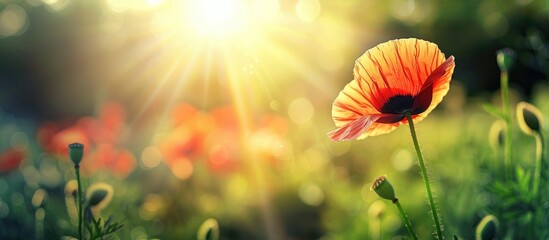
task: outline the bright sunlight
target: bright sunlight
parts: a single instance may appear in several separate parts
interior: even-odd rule
[[[205,0],[201,1],[197,0],[189,3],[185,6],[187,14],[184,15],[189,26],[197,33],[204,37],[222,38],[239,32],[245,30],[246,24],[250,19],[245,19],[245,7],[240,0]]]

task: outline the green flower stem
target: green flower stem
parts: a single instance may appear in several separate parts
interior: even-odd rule
[[[513,163],[512,156],[512,127],[510,111],[509,89],[508,78],[508,73],[506,70],[502,70],[500,75],[501,93],[502,100],[503,104],[503,109],[504,119],[506,126],[506,132],[504,146],[504,163],[505,167],[504,176],[507,175],[507,178],[512,178],[513,173],[512,170]]]
[[[533,187],[534,195],[536,202],[536,204],[541,204],[541,196],[540,192],[541,180],[541,175],[543,159],[544,145],[544,141],[543,137],[540,132],[540,134],[535,134],[536,144],[536,159],[534,176]]]
[[[413,240],[418,240],[418,238],[416,234],[412,228],[411,224],[399,201],[395,198],[393,201],[393,202],[397,207],[403,220],[408,231]]]
[[[431,209],[433,219],[435,224],[437,236],[438,239],[441,240],[443,239],[442,229],[433,197],[430,184],[429,178],[423,158],[419,145],[416,134],[414,125],[410,111],[404,113],[409,123],[410,131],[413,141],[416,152],[418,156],[418,160],[421,170],[426,190],[429,202]]]
[[[80,176],[79,165],[75,165],[75,171],[77,179],[78,187],[78,196],[77,196],[79,216],[78,229],[79,239],[82,240],[83,238],[82,229],[83,219],[82,196],[82,192],[81,181]]]

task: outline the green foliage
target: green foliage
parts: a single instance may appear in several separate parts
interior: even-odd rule
[[[112,216],[110,217],[105,221],[101,218],[96,219],[96,218],[92,216],[90,220],[91,221],[86,221],[85,227],[86,227],[88,235],[87,239],[91,240],[100,239],[104,239],[115,232],[121,229],[124,225],[120,223],[116,222],[112,222]]]

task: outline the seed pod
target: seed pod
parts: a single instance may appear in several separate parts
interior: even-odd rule
[[[69,149],[69,156],[72,162],[74,163],[75,167],[79,166],[80,161],[81,162],[83,155],[84,145],[80,143],[73,143],[68,145]]]
[[[381,176],[377,178],[376,178],[373,183],[371,187],[371,190],[373,190],[382,198],[393,201],[396,199],[393,187],[392,186],[385,176]]]

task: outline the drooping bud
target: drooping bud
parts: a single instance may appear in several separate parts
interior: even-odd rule
[[[71,180],[66,183],[64,191],[65,193],[65,202],[68,214],[71,219],[72,222],[76,224],[78,220],[78,212],[76,204],[77,202],[78,188],[78,184],[76,180]]]
[[[113,196],[113,191],[114,191],[112,186],[106,183],[96,183],[91,185],[86,192],[86,197],[87,205],[92,209],[90,210],[98,211],[106,207],[110,202]]]
[[[210,219],[205,220],[199,228],[198,230],[197,237],[198,240],[218,240],[219,238],[219,226],[218,222],[214,219],[212,218],[208,218]]]
[[[514,61],[514,55],[515,55],[513,50],[509,48],[503,48],[505,49],[501,49],[496,52],[497,59],[497,63],[500,69],[500,71],[504,72],[508,72],[512,66]]]
[[[83,155],[84,145],[80,143],[73,143],[68,145],[69,149],[69,156],[72,162],[74,163],[75,167],[79,166],[80,161],[81,162]]]
[[[476,231],[476,240],[490,240],[497,239],[497,233],[499,225],[499,223],[496,217],[492,215],[486,215],[480,222],[477,226]]]
[[[541,133],[543,124],[543,116],[540,110],[533,105],[525,102],[521,102],[517,104],[516,111],[518,121],[520,129],[525,133],[533,136]]]
[[[377,178],[376,178],[373,183],[370,189],[375,191],[380,197],[388,200],[395,201],[396,199],[393,187],[392,186],[385,176],[381,176]]]
[[[501,120],[496,120],[492,125],[490,129],[489,136],[489,140],[490,144],[495,151],[497,151],[502,148],[503,148],[505,141],[505,133],[506,129],[505,124],[506,123]]]

